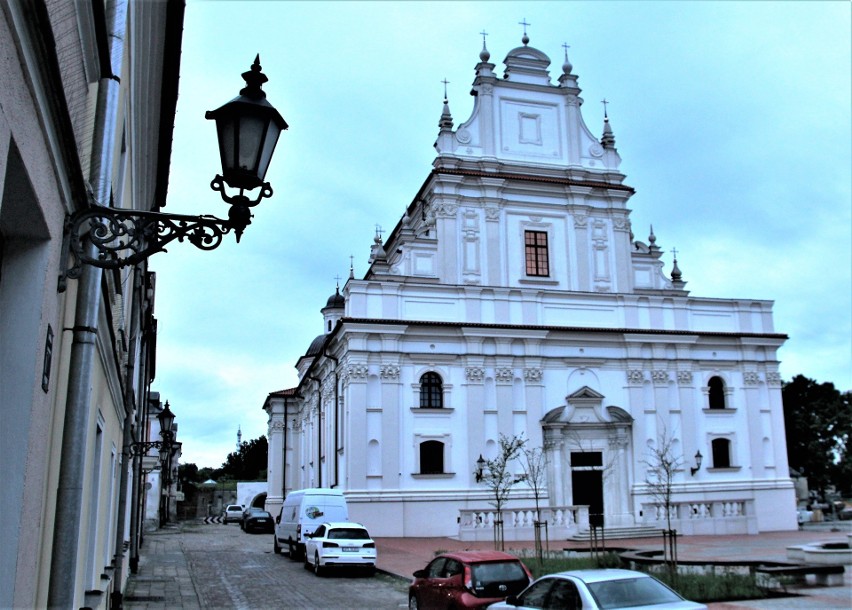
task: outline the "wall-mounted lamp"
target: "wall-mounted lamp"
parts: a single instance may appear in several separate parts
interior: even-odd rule
[[[175,417],[174,413],[170,409],[168,400],[162,411],[157,415],[160,425],[160,431],[161,441],[141,441],[129,443],[127,448],[131,456],[146,456],[151,449],[157,449],[159,453],[159,461],[161,466],[166,466],[170,459],[174,450],[181,443],[174,443],[173,425]],[[145,470],[149,471],[160,468],[149,468]]]
[[[694,476],[701,467],[703,457],[699,449],[696,453],[694,457],[696,466],[690,468],[691,476]]]
[[[266,94],[260,87],[269,79],[262,73],[258,55],[249,70],[241,75],[246,84],[238,96],[216,110],[207,112],[205,117],[216,121],[222,173],[216,175],[210,185],[230,207],[227,220],[208,215],[193,216],[107,207],[98,201],[66,218],[62,273],[59,282],[59,292],[64,291],[67,278],[80,278],[83,263],[106,269],[115,269],[136,264],[161,251],[174,240],[188,241],[201,250],[213,250],[221,244],[225,234],[234,231],[237,243],[251,219],[250,209],[273,194],[272,187],[264,179],[280,133],[288,128],[286,121],[266,99]],[[73,251],[76,261],[73,267],[67,268],[68,253]],[[243,193],[261,187],[256,199],[251,199]],[[237,195],[226,195],[225,184],[240,191]],[[97,252],[93,254],[89,245],[93,245]]]
[[[481,454],[477,460],[476,463],[475,479],[477,483],[481,482],[483,478],[483,473],[486,466],[486,461]]]

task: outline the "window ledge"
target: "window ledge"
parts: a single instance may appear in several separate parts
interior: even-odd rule
[[[540,278],[530,276],[521,278],[517,281],[521,284],[544,285],[559,286],[559,281],[544,277]]]
[[[416,473],[412,473],[411,476],[416,479],[447,479],[455,477],[455,473],[436,473],[432,474]]]
[[[729,467],[722,467],[718,468],[712,467],[707,468],[707,472],[737,472],[741,470],[742,466],[731,466]]]
[[[721,415],[728,414],[733,414],[738,410],[735,408],[726,408],[722,409],[716,408],[704,408],[703,411],[706,414],[717,414]]]
[[[433,414],[450,414],[455,410],[452,408],[432,408],[416,407],[412,407],[409,409],[414,412]]]

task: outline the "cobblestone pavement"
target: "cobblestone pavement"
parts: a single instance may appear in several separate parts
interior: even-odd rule
[[[371,578],[355,573],[336,573],[320,578],[304,569],[301,562],[292,561],[285,555],[274,555],[271,534],[244,534],[237,525],[183,523],[178,526],[147,534],[141,554],[139,572],[131,577],[126,591],[124,607],[128,609],[199,608],[259,609],[264,608],[346,608],[395,609],[407,607],[407,582],[382,574]]]

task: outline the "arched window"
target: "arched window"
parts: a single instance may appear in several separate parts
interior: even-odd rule
[[[420,453],[420,474],[444,474],[444,445],[441,441],[429,440],[421,443],[419,447]]]
[[[441,377],[437,373],[431,372],[427,372],[420,378],[420,408],[443,408],[443,386]]]
[[[723,379],[718,376],[713,376],[708,382],[709,394],[709,409],[726,409],[725,398],[725,387]]]
[[[711,441],[712,453],[713,458],[712,467],[715,468],[731,468],[730,444],[730,440],[723,438],[716,438]]]

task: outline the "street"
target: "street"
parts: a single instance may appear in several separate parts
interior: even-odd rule
[[[200,608],[318,608],[367,608],[395,609],[407,606],[407,582],[381,573],[371,577],[349,572],[342,573],[334,572],[318,577],[303,568],[302,562],[291,561],[286,554],[274,554],[271,534],[246,534],[236,525],[184,523],[169,533],[168,544],[182,552],[190,578],[180,586],[194,589]],[[143,548],[140,572],[126,593],[125,608],[132,609],[164,607],[162,590],[158,590],[157,574],[146,575],[144,558],[147,548]],[[153,534],[146,537],[145,546],[156,544],[166,538]],[[193,603],[187,602],[183,607],[198,607]],[[180,599],[193,599],[192,594]]]

